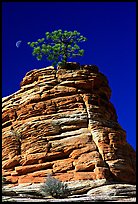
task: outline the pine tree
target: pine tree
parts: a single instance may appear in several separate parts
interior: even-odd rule
[[[28,42],[28,45],[33,48],[32,56],[36,56],[37,60],[41,60],[43,56],[47,56],[46,57],[48,61],[53,61],[52,65],[54,66],[59,65],[65,65],[67,62],[68,58],[70,58],[78,56],[83,56],[85,50],[79,48],[81,47],[78,44],[78,43],[83,42],[87,40],[86,37],[85,37],[75,30],[73,31],[69,31],[69,32],[65,30],[64,33],[61,29],[50,32],[52,33],[48,32],[45,33],[46,37],[44,38],[39,39],[35,42]]]

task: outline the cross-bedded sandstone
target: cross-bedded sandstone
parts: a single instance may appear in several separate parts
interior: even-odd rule
[[[63,181],[80,180],[88,180],[103,179],[120,181],[130,183],[135,183],[135,152],[131,146],[126,142],[126,132],[122,129],[117,120],[117,115],[113,104],[110,102],[111,92],[106,76],[99,72],[98,68],[93,65],[81,65],[72,62],[70,69],[60,68],[56,71],[53,67],[49,67],[33,70],[27,73],[20,85],[20,90],[9,96],[3,98],[2,105],[2,155],[3,175],[10,181],[14,183],[34,182],[43,182],[46,176],[49,172],[55,177]]]

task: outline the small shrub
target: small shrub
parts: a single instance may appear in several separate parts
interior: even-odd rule
[[[67,197],[70,193],[70,192],[68,188],[67,184],[65,184],[57,179],[54,178],[50,175],[48,175],[45,183],[42,185],[41,190],[44,194],[46,194],[50,195],[55,198],[63,198]]]

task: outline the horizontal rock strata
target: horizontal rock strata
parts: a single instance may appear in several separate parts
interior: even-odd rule
[[[46,194],[42,193],[41,188],[42,184],[35,184],[27,185],[19,184],[18,186],[12,187],[4,186],[2,190],[2,201],[4,202],[8,201],[9,202],[58,202],[85,202],[89,201],[94,202],[101,202],[99,201],[107,202],[111,201],[112,202],[136,202],[136,185],[124,184],[119,184],[121,183],[116,184],[112,183],[106,183],[105,179],[102,179],[98,180],[94,180],[67,182],[66,183],[70,192],[70,193],[67,198],[62,198],[58,199]]]
[[[27,73],[20,85],[20,90],[2,99],[2,161],[3,175],[10,183],[39,183],[43,182],[48,174],[51,174],[62,181],[87,180],[105,179],[109,180],[113,180],[130,183],[135,183],[135,152],[131,146],[126,142],[126,133],[117,122],[117,115],[114,106],[110,101],[111,93],[107,78],[100,72],[96,66],[92,65],[80,65],[72,62],[67,70],[64,66],[56,71],[53,67],[49,67],[33,70]]]

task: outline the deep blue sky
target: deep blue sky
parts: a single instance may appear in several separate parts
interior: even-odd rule
[[[85,50],[84,56],[74,59],[82,64],[94,64],[98,66],[100,71],[107,76],[112,92],[111,101],[114,105],[116,109],[118,117],[118,121],[122,127],[127,133],[127,142],[132,145],[135,150],[136,146],[136,3],[134,2],[54,2],[3,2],[2,5],[2,95],[3,97],[11,94],[19,90],[19,84],[27,72],[33,69],[37,69],[52,65],[47,60],[37,61],[35,57],[32,56],[32,49],[27,44],[28,41],[34,41],[45,36],[45,32],[49,31],[50,32],[59,29],[71,31],[76,30],[86,37],[87,37],[88,41],[79,45]],[[17,40],[23,40],[19,48],[18,49],[15,45]]]

